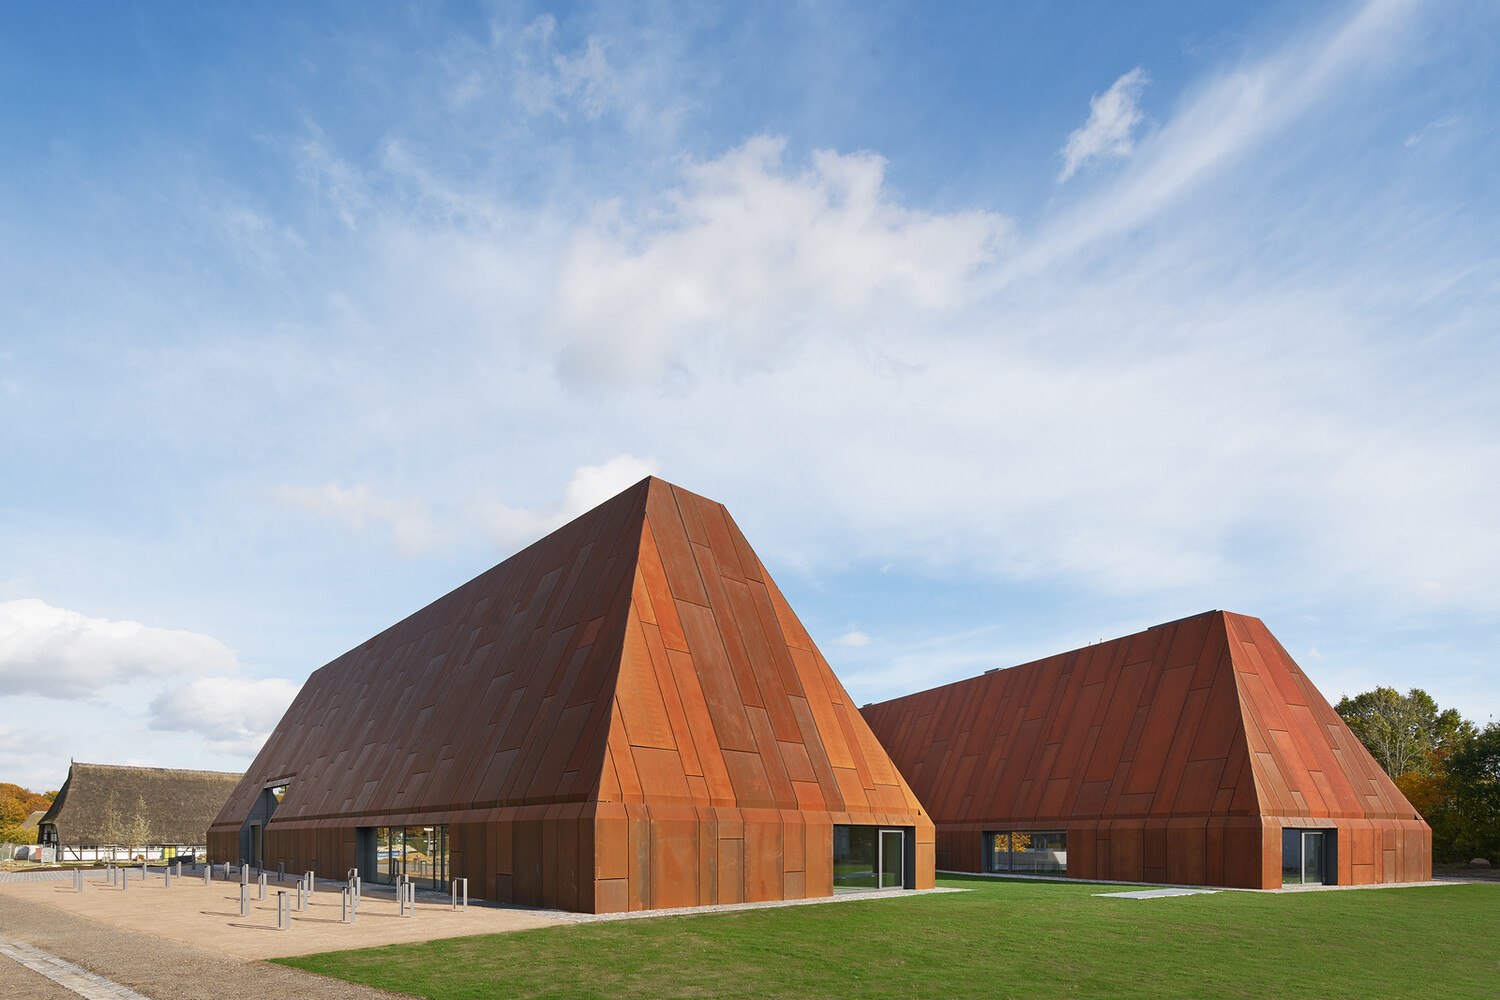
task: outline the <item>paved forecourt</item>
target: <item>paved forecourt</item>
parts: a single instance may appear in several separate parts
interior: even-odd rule
[[[473,905],[455,912],[446,896],[420,892],[412,916],[402,916],[393,890],[365,886],[354,923],[342,922],[341,883],[319,881],[304,912],[295,908],[297,880],[290,876],[280,884],[270,875],[265,900],[259,899],[256,883],[249,885],[250,913],[240,915],[240,884],[237,877],[226,883],[219,874],[206,886],[200,873],[173,877],[168,888],[160,868],[153,868],[144,880],[136,867],[125,889],[112,884],[103,872],[88,872],[84,879],[84,892],[77,892],[70,876],[66,881],[0,882],[0,895],[16,901],[40,904],[113,927],[199,946],[221,955],[245,959],[260,959],[460,936],[505,932],[567,923],[561,916],[521,909]],[[288,930],[277,927],[277,891],[287,892],[291,910]],[[7,924],[7,933],[24,940],[24,924]]]

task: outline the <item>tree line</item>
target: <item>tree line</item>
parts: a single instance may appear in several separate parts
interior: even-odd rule
[[[32,844],[36,842],[36,828],[23,829],[22,824],[31,813],[48,809],[57,795],[56,791],[37,793],[11,783],[0,783],[0,843],[21,844]]]
[[[1440,710],[1433,697],[1417,687],[1403,695],[1391,688],[1381,687],[1339,701],[1335,709],[1432,829],[1434,862],[1463,862],[1478,856],[1500,862],[1500,722],[1491,722],[1481,729],[1454,709]]]

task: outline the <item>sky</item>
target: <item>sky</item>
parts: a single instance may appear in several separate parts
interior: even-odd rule
[[[1500,716],[1495,650],[1500,636],[1500,133],[1500,7],[1490,2],[1037,3],[516,4],[88,4],[11,6],[0,19],[0,780],[56,789],[72,760],[243,770],[308,673],[649,473],[725,503],[857,702],[877,701],[1219,608],[1262,617],[1330,701],[1377,686],[1420,687],[1481,725]]]

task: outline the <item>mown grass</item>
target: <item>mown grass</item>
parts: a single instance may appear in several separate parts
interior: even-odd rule
[[[417,996],[452,1000],[495,997],[642,998],[677,997],[1365,997],[1500,998],[1500,885],[1478,885],[1269,894],[1233,892],[1138,901],[1095,898],[1123,887],[954,877],[939,882],[971,892],[591,924],[282,959],[285,965]]]

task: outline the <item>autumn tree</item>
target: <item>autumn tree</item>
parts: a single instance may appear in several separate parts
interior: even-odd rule
[[[1423,690],[1414,687],[1404,696],[1392,688],[1378,687],[1372,691],[1341,699],[1334,708],[1393,780],[1409,773],[1430,774],[1433,763],[1433,752],[1448,753],[1474,736],[1475,728],[1454,709],[1439,710],[1435,700]]]
[[[46,810],[56,796],[57,792],[37,793],[10,783],[0,783],[0,843],[29,844],[36,842],[36,829],[22,829],[21,825],[32,813]]]

